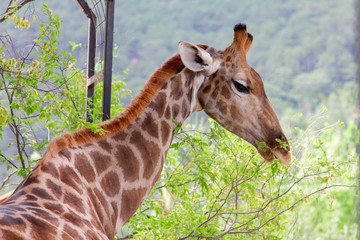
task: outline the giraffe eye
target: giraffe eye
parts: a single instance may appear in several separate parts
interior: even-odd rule
[[[234,86],[238,92],[248,94],[249,92],[249,88],[242,84],[236,81],[232,80],[232,81],[234,85]]]

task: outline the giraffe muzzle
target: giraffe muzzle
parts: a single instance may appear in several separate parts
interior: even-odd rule
[[[285,148],[277,147],[273,149],[271,149],[268,147],[267,146],[263,147],[258,145],[257,148],[257,149],[259,153],[264,159],[265,161],[270,162],[271,162],[276,159],[280,160],[283,165],[288,165],[290,164],[292,159],[291,154],[289,147]]]

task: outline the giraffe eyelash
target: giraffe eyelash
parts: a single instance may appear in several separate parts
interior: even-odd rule
[[[250,92],[249,87],[248,87],[245,85],[239,82],[232,79],[233,80],[231,80],[236,90],[240,93],[248,94]]]

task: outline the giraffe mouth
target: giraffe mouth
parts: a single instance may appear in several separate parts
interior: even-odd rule
[[[271,162],[275,160],[276,159],[280,160],[281,163],[286,166],[290,164],[292,160],[290,148],[288,146],[286,149],[279,147],[281,146],[276,146],[275,148],[271,148],[266,144],[260,144],[260,143],[257,139],[261,139],[261,138],[254,135],[255,136],[243,136],[242,132],[233,129],[229,129],[227,125],[222,124],[221,122],[217,121],[219,124],[240,137],[254,146],[262,157],[266,162]],[[205,110],[205,111],[208,115],[214,119],[217,119],[213,117],[211,113],[210,113]],[[265,143],[265,140],[261,142]]]
[[[286,149],[281,149],[283,148],[278,147],[274,149],[270,149],[270,148],[266,146],[264,147],[260,147],[258,144],[256,147],[259,153],[264,159],[267,162],[271,162],[275,159],[276,159],[280,160],[283,165],[289,165],[291,162],[291,155],[290,150]]]

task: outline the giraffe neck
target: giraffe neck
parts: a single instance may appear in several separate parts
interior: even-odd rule
[[[98,215],[105,217],[101,222],[105,225],[112,225],[114,229],[113,234],[119,231],[122,227],[136,211],[148,195],[158,179],[161,173],[163,167],[167,152],[173,139],[174,130],[177,126],[177,123],[182,124],[194,109],[196,109],[196,92],[204,78],[185,69],[175,75],[166,83],[140,115],[127,127],[110,138],[102,140],[101,146],[112,155],[112,167],[108,168],[107,172],[103,173],[104,177],[102,181],[108,182],[112,182],[111,186],[104,184],[101,190],[107,198],[109,212],[105,209],[99,211]],[[98,158],[101,161],[107,158],[106,155]],[[116,224],[111,216],[116,215]],[[112,191],[118,192],[112,196]],[[116,205],[116,207],[110,207],[111,204]],[[119,185],[113,183],[119,183]]]
[[[187,118],[196,108],[196,92],[203,80],[203,76],[195,74],[185,69],[172,77],[155,96],[153,100],[144,110],[135,121],[122,131],[114,135],[111,140],[116,142],[117,146],[120,150],[117,160],[122,169],[123,179],[121,188],[122,192],[118,207],[119,211],[119,221],[116,227],[116,231],[120,230],[121,226],[132,216],[147,196],[160,176],[163,167],[167,152],[173,139],[174,131],[177,126],[177,123],[182,124]]]
[[[20,185],[12,196],[0,206],[0,213],[4,210],[14,207],[21,206],[23,210],[29,208],[30,214],[19,213],[14,212],[0,219],[0,226],[8,225],[14,227],[14,219],[17,219],[18,228],[25,233],[24,237],[36,239],[60,239],[77,236],[83,239],[90,239],[95,236],[105,239],[113,239],[116,234],[135,212],[147,196],[158,179],[161,173],[166,155],[173,138],[173,132],[176,127],[175,121],[181,124],[196,107],[196,92],[204,78],[184,69],[168,80],[139,115],[135,118],[133,122],[120,131],[94,142],[63,149],[51,158],[41,160],[24,182]],[[39,229],[25,222],[41,222]],[[8,239],[3,234],[0,239]]]

